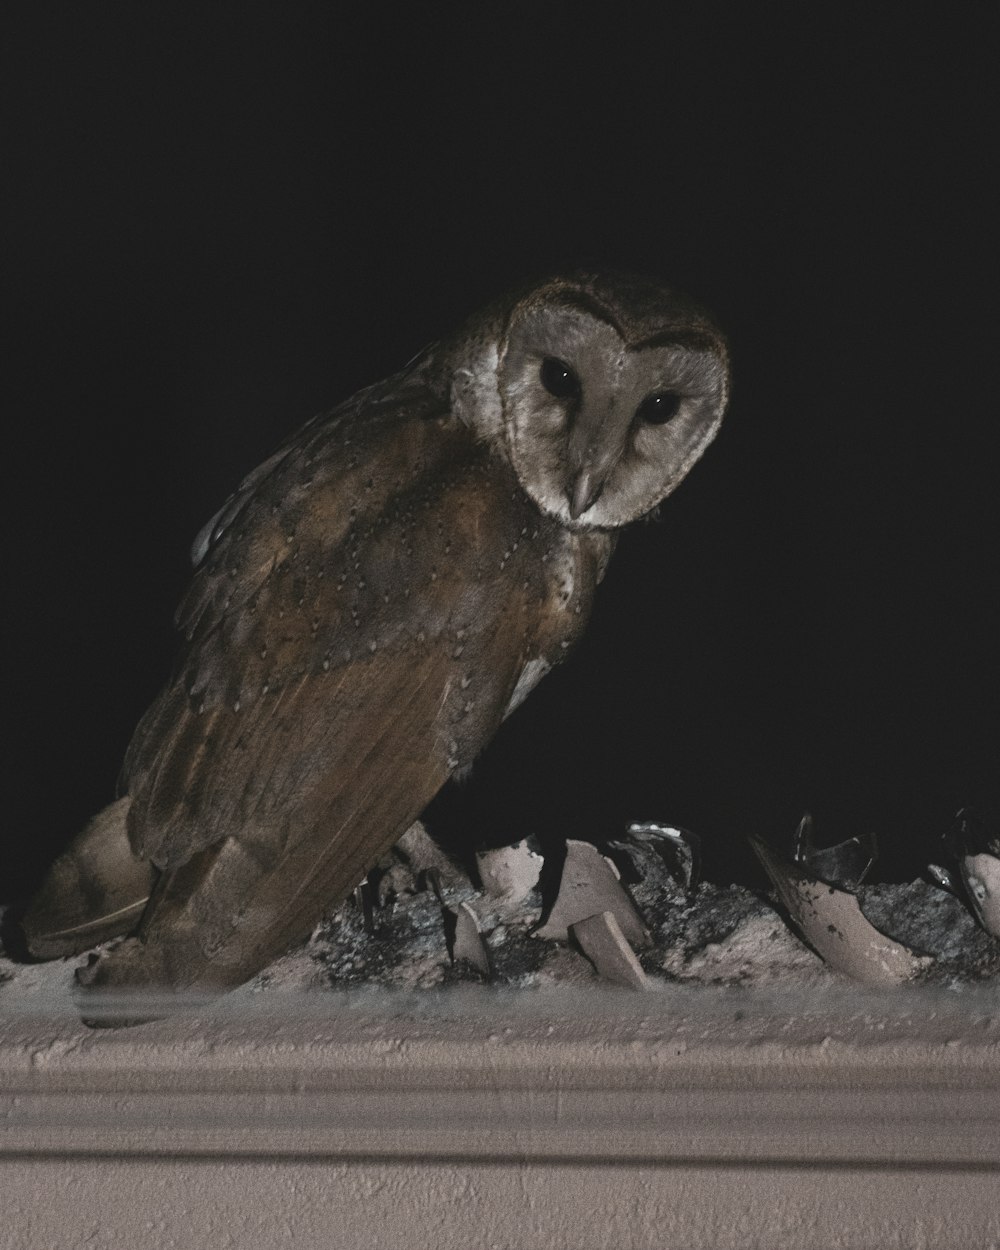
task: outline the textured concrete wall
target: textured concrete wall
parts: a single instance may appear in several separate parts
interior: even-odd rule
[[[848,1247],[911,1250],[951,1247],[980,1250],[1000,1244],[996,1175],[913,1174],[855,1169],[842,1172],[699,1168],[532,1166],[334,1164],[87,1160],[37,1162],[4,1169],[5,1250],[155,1247],[159,1250],[249,1250],[286,1246],[301,1250],[378,1247],[396,1250],[490,1250],[624,1248],[816,1248]]]
[[[21,1250],[106,1246],[153,1247],[470,1247],[895,1247],[1000,1246],[1000,1010],[995,995],[844,997],[816,1002],[684,991],[679,994],[433,995],[407,1000],[272,999],[126,1030],[89,1032],[70,1016],[10,1015],[0,1026],[0,1247]]]

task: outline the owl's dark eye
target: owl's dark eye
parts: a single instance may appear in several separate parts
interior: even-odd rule
[[[579,396],[581,389],[579,379],[573,370],[562,360],[552,357],[546,357],[542,363],[539,376],[542,384],[549,393],[558,398],[574,398]]]
[[[647,424],[664,424],[677,414],[680,406],[680,397],[677,393],[667,391],[648,397],[639,407],[636,414],[638,420]]]

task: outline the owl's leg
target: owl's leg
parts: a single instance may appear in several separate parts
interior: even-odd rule
[[[157,874],[153,865],[134,856],[127,836],[126,821],[130,800],[127,795],[102,810],[86,825],[64,854],[57,859],[20,922],[30,954],[43,959],[73,955],[134,929],[145,908]]]

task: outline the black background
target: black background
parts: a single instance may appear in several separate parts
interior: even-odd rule
[[[0,898],[31,890],[52,853],[109,798],[132,727],[168,672],[174,645],[170,617],[186,579],[188,542],[239,479],[305,418],[395,368],[485,300],[523,278],[583,260],[659,274],[710,304],[732,337],[735,397],[720,438],[656,521],[622,540],[585,643],[506,726],[469,784],[437,805],[440,828],[469,842],[535,833],[615,836],[630,818],[682,821],[706,838],[710,871],[721,880],[750,872],[742,835],[786,836],[808,806],[824,842],[876,828],[886,849],[883,875],[911,876],[960,801],[997,809],[1000,733],[994,431],[997,420],[995,231],[997,7],[983,2],[919,17],[916,6],[712,5],[611,6],[585,19],[582,5],[377,7],[334,5],[28,5],[3,39],[5,383],[3,457],[4,767]]]

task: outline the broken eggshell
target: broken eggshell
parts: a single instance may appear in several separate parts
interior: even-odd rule
[[[926,871],[933,884],[943,891],[962,898],[962,888],[960,880],[953,871],[942,865],[929,863]]]
[[[550,911],[543,922],[534,932],[534,936],[560,941],[568,940],[570,926],[605,911],[613,913],[626,940],[633,946],[646,946],[650,944],[650,933],[621,882],[614,867],[592,843],[567,839],[566,853],[557,894]]]
[[[864,916],[855,895],[807,873],[801,865],[784,859],[761,839],[752,837],[749,841],[773,884],[792,921],[805,940],[830,967],[863,984],[875,987],[888,987],[909,981],[932,962],[929,957],[919,955],[878,931]]]
[[[623,933],[613,912],[605,911],[578,921],[570,926],[570,933],[602,979],[621,986],[633,989],[650,989],[651,983]]]
[[[969,807],[962,807],[957,811],[952,824],[942,840],[946,848],[955,859],[985,853],[1000,857],[1000,837],[992,835],[982,817]]]
[[[813,843],[813,822],[811,813],[806,812],[799,823],[794,842],[793,861],[803,866],[808,873],[822,881],[847,890],[853,891],[861,884],[877,858],[877,841],[874,833],[852,837],[833,846],[818,849]]]
[[[638,845],[651,846],[665,862],[671,874],[682,887],[688,898],[693,897],[700,879],[701,853],[701,842],[698,836],[683,828],[651,822],[635,822],[628,825],[627,834],[629,840]]]
[[[525,839],[516,844],[479,852],[475,856],[477,868],[484,891],[491,897],[509,904],[516,904],[526,899],[537,886],[543,863],[542,857],[530,849]]]
[[[478,917],[466,901],[459,902],[456,906],[451,906],[445,899],[439,872],[433,867],[426,870],[426,880],[432,889],[440,908],[446,948],[452,964],[463,960],[488,978],[492,975],[489,960]]]
[[[959,860],[959,871],[973,910],[985,930],[993,936],[1000,938],[1000,857],[985,851],[978,854],[966,855]]]
[[[486,946],[479,928],[478,919],[468,903],[463,902],[453,909],[448,909],[456,921],[449,953],[453,962],[465,961],[489,979],[491,971]]]
[[[954,893],[954,880],[957,875],[971,908],[982,927],[994,937],[1000,937],[1000,838],[992,836],[978,816],[970,808],[962,807],[957,813],[952,827],[944,837],[944,844],[957,863],[957,868],[954,872],[931,865],[929,869],[939,884],[941,875],[947,874],[951,881]]]

